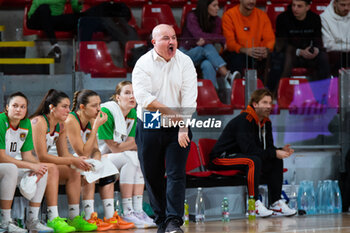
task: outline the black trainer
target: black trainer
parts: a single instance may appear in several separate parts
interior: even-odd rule
[[[158,226],[158,228],[157,233],[165,233],[165,224],[162,224]]]
[[[167,224],[167,226],[165,230],[165,233],[183,233],[183,231],[180,227],[180,223],[179,220],[175,219],[171,219]]]
[[[56,63],[60,63],[61,57],[61,51],[59,47],[57,46],[56,46],[49,51],[51,52],[49,52],[47,57],[50,58],[54,58],[55,62]]]

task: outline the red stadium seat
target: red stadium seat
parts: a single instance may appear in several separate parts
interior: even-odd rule
[[[127,4],[129,6],[137,7],[141,7],[149,2],[147,1],[149,0],[113,0],[116,2],[123,2]]]
[[[216,115],[233,114],[233,107],[229,105],[223,104],[218,97],[214,86],[210,80],[200,79],[202,80],[198,80],[198,87],[197,108],[197,114],[200,115]]]
[[[46,34],[41,30],[33,30],[28,28],[27,25],[27,19],[29,10],[31,5],[31,1],[29,1],[29,4],[26,4],[24,9],[23,26],[23,34],[24,36],[33,35],[37,35],[41,38],[45,38],[46,36]],[[73,33],[70,31],[57,31],[55,32],[56,38],[65,39],[73,38]],[[72,13],[72,9],[70,4],[66,4],[65,7],[64,13]]]
[[[218,175],[227,176],[232,176],[241,173],[239,170],[228,170],[216,171],[208,169],[209,164],[210,160],[209,155],[215,144],[216,144],[217,140],[213,139],[202,138],[198,140],[199,153],[203,164],[206,169],[214,174]]]
[[[310,9],[312,9],[310,10],[320,15],[322,13],[323,13],[326,8],[329,4],[329,3],[316,2],[312,2],[311,7]]]
[[[309,75],[309,73],[307,69],[308,68],[301,67],[297,67],[292,69],[292,75],[290,76],[295,77],[305,77]]]
[[[171,6],[172,7],[181,7],[187,3],[187,0],[152,0],[152,4],[166,4]]]
[[[218,0],[220,6],[224,6],[229,0]],[[197,4],[198,0],[191,0],[192,5],[193,4]]]
[[[101,3],[108,2],[111,0],[84,0],[84,4],[87,4],[91,6],[95,6]]]
[[[196,9],[196,4],[185,4],[183,7],[182,12],[180,25],[181,29],[183,28],[186,20],[187,14],[191,11],[195,9]]]
[[[289,109],[289,113],[292,114],[308,115],[313,114],[321,114],[326,111],[326,107],[322,104],[318,103],[314,96],[311,88],[309,83],[307,79],[301,78],[282,78],[279,83],[278,92],[278,97],[277,101],[280,109]]]
[[[177,25],[173,14],[171,9],[169,5],[163,4],[154,4],[150,5],[145,5],[143,6],[141,22],[141,28],[145,29],[148,33],[149,34],[150,34],[154,27],[159,24],[168,24],[173,26],[176,34],[179,35],[181,34],[181,30]]]
[[[0,0],[0,5],[1,5],[5,7],[21,8],[23,8],[25,6],[26,2],[26,0]]]
[[[147,41],[128,41],[125,46],[124,61],[124,67],[127,68],[127,71],[130,72],[132,71],[132,67],[129,67],[128,64],[128,60],[130,59],[131,55],[131,50],[132,48],[136,48],[140,46],[147,46]]]
[[[79,53],[78,58],[79,66],[79,70],[91,74],[91,77],[111,78],[118,77],[126,77],[127,71],[125,68],[121,68],[114,65],[112,58],[108,50],[106,43],[102,41],[92,41],[88,42],[80,42],[79,47]]]
[[[232,86],[231,100],[231,104],[234,109],[244,109],[245,107],[245,79],[241,78],[234,80]],[[259,79],[257,79],[257,88],[260,89],[264,88],[264,86],[261,80]]]
[[[283,12],[287,10],[288,3],[271,3],[266,5],[266,12],[271,22],[273,30],[275,31],[276,27],[276,20],[278,15]]]
[[[226,4],[225,4],[223,8],[223,12],[225,12],[236,5],[239,4],[239,1],[237,2]]]
[[[186,175],[188,175],[198,177],[207,177],[212,175],[212,172],[208,171],[200,171],[203,169],[202,166],[202,165],[198,151],[197,144],[196,146],[195,142],[191,141],[191,146],[190,151],[188,155],[186,166]]]

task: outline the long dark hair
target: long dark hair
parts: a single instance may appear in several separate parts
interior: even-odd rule
[[[32,118],[33,118],[39,115],[45,115],[50,113],[50,109],[49,105],[51,104],[55,107],[60,103],[62,99],[69,98],[67,94],[61,91],[56,90],[54,89],[50,89],[45,95],[42,100],[35,112],[29,117]]]
[[[208,6],[215,0],[198,0],[198,2],[195,10],[193,10],[193,11],[197,17],[198,21],[200,26],[203,31],[209,33],[213,32],[214,29],[216,25],[215,24],[215,17],[211,16],[209,16],[208,11]]]
[[[27,106],[27,110],[24,118],[22,119],[25,119],[28,115],[28,108],[29,102],[27,97],[21,92],[16,92],[12,94],[8,97],[6,105],[8,107],[12,99],[18,96],[24,98],[26,101]],[[4,111],[7,115],[8,113],[7,108],[5,107]]]
[[[74,94],[72,107],[71,111],[74,111],[79,109],[80,104],[86,105],[87,103],[88,105],[88,98],[92,96],[98,96],[98,95],[95,91],[86,89],[84,89],[80,91],[76,91]]]

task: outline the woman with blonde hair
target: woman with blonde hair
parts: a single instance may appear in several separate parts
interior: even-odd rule
[[[102,104],[101,111],[108,115],[108,119],[106,123],[99,127],[98,131],[99,147],[102,154],[107,154],[108,157],[120,172],[120,178],[119,180],[124,214],[123,217],[126,221],[134,223],[137,228],[147,228],[156,226],[153,222],[153,220],[142,210],[144,185],[144,179],[141,171],[137,153],[137,147],[135,141],[135,135],[137,118],[135,109],[136,103],[133,92],[131,81],[122,81],[117,85],[115,93],[111,98],[112,100]]]

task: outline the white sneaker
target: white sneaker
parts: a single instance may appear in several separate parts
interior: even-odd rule
[[[232,85],[234,80],[237,79],[241,78],[241,75],[239,71],[234,71],[231,75],[231,72],[229,72],[225,77],[225,79],[228,83],[230,88]]]
[[[124,213],[123,218],[125,221],[134,223],[135,227],[138,228],[148,228],[148,224],[142,220],[137,217],[134,212],[132,212],[126,215]]]
[[[258,200],[255,202],[256,216],[259,217],[268,217],[272,215],[273,213],[273,211],[266,208],[260,200]]]
[[[297,212],[297,210],[291,208],[286,204],[284,200],[281,199],[277,201],[270,206],[270,211],[271,209],[274,213],[274,215],[287,216],[292,216],[296,214]]]
[[[40,233],[49,232],[53,232],[55,231],[51,228],[41,223],[40,220],[36,219],[37,220],[28,220],[26,221],[26,225],[27,229],[31,232],[36,232]]]
[[[13,222],[3,222],[5,223],[1,223],[0,228],[1,230],[5,230],[5,232],[18,233],[26,233],[29,232],[25,229],[21,228],[18,226],[17,227],[17,223]]]
[[[150,228],[157,227],[157,226],[154,222],[154,220],[147,215],[144,211],[140,211],[142,212],[136,212],[134,213],[136,217],[145,222],[148,226],[148,228]]]

